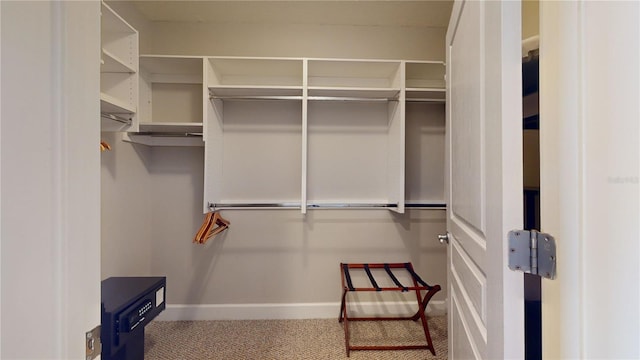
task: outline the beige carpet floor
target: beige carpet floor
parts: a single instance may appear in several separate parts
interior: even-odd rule
[[[356,351],[352,351],[350,357],[346,356],[343,326],[335,319],[291,320],[185,321],[161,322],[155,321],[146,326],[145,347],[145,360],[153,360],[222,359],[227,360],[291,360],[374,359],[378,360],[447,359],[447,324],[445,316],[430,317],[428,321],[437,356],[433,356],[428,350]],[[404,321],[387,321],[383,322],[350,322],[352,345],[375,345],[420,344],[426,343],[420,322]]]

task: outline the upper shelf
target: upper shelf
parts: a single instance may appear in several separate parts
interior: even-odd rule
[[[420,62],[416,61],[406,62],[405,80],[406,96],[407,101],[419,101],[444,102],[446,95],[445,70],[445,64],[442,62],[426,61]]]
[[[401,85],[400,76],[400,61],[378,61],[356,60],[330,60],[310,59],[308,62],[308,87],[340,88],[376,88],[399,89]]]
[[[151,83],[178,83],[203,84],[203,57],[169,56],[147,55],[140,55],[140,68],[143,76],[148,77]]]
[[[207,82],[211,97],[222,97],[227,98],[231,97],[296,96],[302,96],[303,78],[303,59],[252,58],[210,58],[207,67]]]
[[[106,4],[101,2],[100,34],[101,48],[100,82],[101,126],[101,131],[122,131],[134,126],[138,104],[138,32]]]
[[[223,86],[219,85],[215,85],[213,86],[209,86],[209,92],[212,97],[231,98],[238,97],[236,98],[253,97],[283,97],[302,97],[302,86],[258,86],[228,85]]]
[[[136,73],[136,70],[128,63],[120,58],[116,55],[112,54],[110,51],[103,49],[102,52],[102,60],[101,69],[100,69],[102,73]]]
[[[389,60],[310,59],[210,57],[205,62],[207,84],[211,97],[218,98],[302,97],[306,88],[310,100],[318,100],[348,98],[356,99],[393,100],[399,99],[403,85],[406,90],[406,98],[410,101],[432,101],[441,102],[445,100],[445,67],[443,62],[433,61],[409,61]],[[402,65],[406,66],[405,72]]]
[[[262,58],[210,58],[208,62],[208,87],[224,87],[228,86],[249,87],[257,86],[272,87],[302,87],[303,83],[303,63],[302,59],[284,59]]]
[[[101,111],[105,113],[114,114],[126,114],[130,115],[135,113],[135,107],[106,93],[100,93],[101,107]]]

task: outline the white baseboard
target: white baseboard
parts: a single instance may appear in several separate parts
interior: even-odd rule
[[[157,321],[183,321],[206,320],[253,320],[276,319],[301,319],[338,318],[341,303],[335,302],[330,303],[299,303],[277,304],[208,304],[204,305],[182,304],[168,304],[165,310],[158,316]],[[405,302],[395,301],[393,302],[366,302],[350,303],[349,310],[349,316],[389,316],[412,315],[418,309],[415,302]],[[446,301],[430,301],[426,311],[429,316],[446,315]]]

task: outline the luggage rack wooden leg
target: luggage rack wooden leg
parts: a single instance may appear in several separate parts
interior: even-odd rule
[[[341,263],[341,281],[343,289],[339,318],[339,322],[344,324],[346,354],[349,358],[351,350],[396,350],[419,349],[428,349],[435,357],[436,353],[431,338],[425,313],[426,308],[430,300],[442,288],[438,285],[430,286],[421,279],[415,272],[411,263],[357,264],[349,264]],[[408,320],[416,321],[420,319],[425,335],[426,345],[406,345],[354,346],[350,344],[349,321],[375,321]],[[418,310],[413,316],[405,317],[349,317],[347,311],[347,295],[349,292],[364,291],[397,291],[406,292],[411,290],[415,291],[418,304]],[[365,271],[372,287],[354,287],[351,278],[349,269],[361,269]],[[395,285],[395,287],[379,287],[370,269],[384,269]],[[392,269],[405,269],[411,275],[413,286],[407,287],[400,283],[391,270]],[[426,291],[425,295],[421,297],[421,291]]]

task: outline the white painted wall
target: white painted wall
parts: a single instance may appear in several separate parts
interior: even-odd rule
[[[437,242],[437,234],[445,232],[444,211],[413,211],[400,215],[385,211],[339,210],[315,210],[302,217],[298,210],[254,211],[223,211],[223,216],[231,221],[231,228],[205,245],[192,244],[192,240],[202,221],[203,148],[157,148],[125,150],[131,144],[116,144],[114,161],[109,153],[103,154],[103,211],[115,213],[105,201],[105,162],[113,161],[110,167],[137,174],[113,178],[108,185],[111,194],[128,187],[126,192],[141,191],[116,200],[119,206],[139,206],[133,213],[141,217],[139,227],[148,226],[152,236],[149,244],[131,234],[147,232],[143,229],[130,230],[120,243],[106,244],[105,228],[118,228],[118,222],[103,216],[103,275],[118,273],[110,264],[117,264],[118,269],[132,268],[127,259],[115,260],[124,241],[136,243],[136,254],[150,263],[150,275],[167,275],[167,298],[172,318],[205,317],[243,316],[241,311],[232,311],[237,304],[256,304],[257,312],[245,316],[296,317],[289,306],[282,313],[266,315],[270,304],[305,304],[325,309],[322,304],[330,304],[328,312],[305,312],[311,316],[337,316],[340,293],[339,262],[362,262],[412,261],[427,282],[444,285],[446,281],[446,249]],[[266,27],[254,24],[151,23],[152,37],[140,35],[141,47],[154,54],[375,58],[444,60],[444,28],[339,26],[318,26],[287,24]],[[417,147],[407,161],[412,167],[424,160],[430,169],[411,169],[409,193],[419,196],[431,195],[442,198],[443,170],[443,152],[444,116],[442,112],[423,126],[419,125],[421,113],[412,107],[410,144]],[[419,190],[414,187],[424,183],[434,184],[439,189]],[[121,16],[128,20],[133,8],[119,8]],[[433,301],[443,303],[446,295],[443,290]],[[143,203],[147,187],[145,170],[149,181],[147,203]],[[127,156],[140,156],[142,160],[123,159]],[[186,305],[186,311],[175,308],[179,304]],[[135,177],[144,183],[130,183]],[[150,255],[142,254],[146,247]]]
[[[101,153],[101,269],[102,279],[114,276],[149,276],[151,268],[151,257],[149,252],[151,247],[152,233],[152,214],[151,199],[153,195],[148,167],[151,161],[151,149],[145,146],[122,142],[120,133],[109,133],[103,132],[100,139],[112,145],[112,150]]]
[[[425,60],[444,60],[444,44],[445,28],[433,27],[350,26],[346,25],[273,24],[229,23],[223,24],[152,22],[153,40],[152,50],[159,54],[241,56],[354,58]]]

